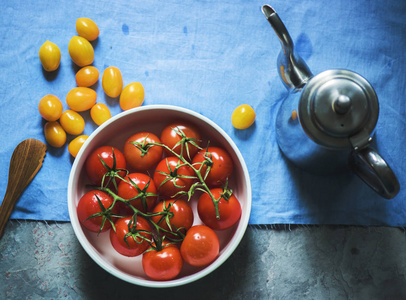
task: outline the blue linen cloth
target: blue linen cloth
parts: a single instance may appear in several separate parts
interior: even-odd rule
[[[0,150],[0,196],[6,192],[9,161],[13,150],[19,142],[27,138],[36,138],[45,142],[43,131],[44,122],[38,112],[38,102],[46,94],[58,95],[67,110],[65,98],[68,91],[76,86],[74,76],[78,69],[72,62],[68,53],[68,44],[71,37],[76,35],[75,24],[77,17],[89,17],[100,27],[100,36],[93,44],[95,51],[94,65],[102,72],[107,66],[116,66],[121,70],[125,84],[139,80],[144,86],[146,95],[144,104],[168,104],[181,106],[199,112],[214,121],[228,133],[240,150],[245,160],[251,177],[253,196],[250,224],[340,224],[406,226],[406,162],[405,158],[406,106],[406,1],[390,0],[385,2],[341,0],[317,1],[313,0],[233,1],[212,0],[202,1],[41,1],[0,1],[0,39],[2,43],[0,54],[0,123],[2,135],[2,146]],[[333,68],[349,69],[363,75],[375,88],[380,102],[380,115],[374,136],[375,145],[397,174],[402,189],[394,200],[383,200],[354,175],[329,176],[314,176],[297,169],[284,159],[275,140],[275,119],[279,105],[287,93],[279,78],[276,67],[276,59],[280,49],[279,41],[261,11],[262,4],[269,4],[274,7],[289,31],[300,55],[304,58],[314,74]],[[42,169],[24,192],[12,214],[12,218],[23,219],[68,221],[67,198],[67,184],[73,160],[66,146],[59,149],[49,147]],[[61,64],[57,72],[49,73],[43,71],[38,55],[39,48],[47,39],[57,44],[62,52]],[[246,130],[233,129],[230,119],[232,112],[239,104],[251,104],[257,113],[255,125]],[[114,116],[121,112],[118,101],[104,95],[100,82],[94,87],[98,94],[98,102],[106,103]],[[90,134],[96,127],[85,111],[86,126],[84,134]]]

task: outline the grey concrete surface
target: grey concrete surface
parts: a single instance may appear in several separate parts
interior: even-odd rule
[[[326,226],[308,227],[257,228],[249,227],[241,243],[234,254],[218,269],[205,278],[185,286],[165,289],[153,289],[141,287],[124,282],[110,275],[93,262],[80,246],[69,223],[50,223],[12,220],[8,222],[0,244],[0,299],[198,299],[359,299],[406,299],[406,234],[403,229],[382,227],[371,228]]]

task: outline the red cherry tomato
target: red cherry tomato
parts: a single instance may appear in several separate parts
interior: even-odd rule
[[[137,256],[141,254],[148,249],[149,245],[148,241],[151,241],[152,236],[150,232],[151,232],[151,227],[146,219],[145,219],[137,215],[136,222],[134,217],[127,217],[118,219],[115,223],[115,227],[116,231],[112,229],[110,231],[110,240],[115,250],[119,253],[125,256],[132,257]]]
[[[216,188],[211,190],[210,190],[215,199],[220,199],[218,202],[219,219],[217,219],[216,214],[215,206],[212,199],[208,193],[203,193],[200,197],[198,201],[198,213],[200,218],[204,224],[211,228],[215,230],[224,230],[229,228],[238,222],[241,216],[241,206],[239,202],[236,197],[232,194],[228,196],[227,192],[223,194],[223,188]]]
[[[231,156],[224,149],[217,147],[209,147],[206,149],[200,150],[194,157],[192,162],[195,168],[195,169],[199,170],[206,183],[210,187],[217,187],[225,184],[227,180],[231,175],[233,171],[233,162]],[[206,173],[209,165],[210,169],[206,176]]]
[[[95,184],[100,186],[104,177],[106,173],[112,170],[119,170],[126,169],[126,164],[124,156],[121,151],[114,147],[110,146],[103,146],[94,150],[89,156],[86,160],[85,165],[86,172],[91,183]],[[118,174],[122,177],[126,176],[126,171],[119,171]],[[104,185],[108,182],[111,177],[107,176],[104,180]],[[112,178],[112,181],[116,181],[117,185],[120,181],[116,178]],[[104,162],[107,166],[107,168],[103,163]]]
[[[183,266],[183,262],[182,257],[178,248],[174,245],[166,245],[160,250],[151,250],[144,253],[142,259],[142,264],[144,271],[148,277],[152,279],[161,281],[174,279],[180,272]]]
[[[153,213],[166,212],[169,214],[165,215],[160,215],[152,217],[152,221],[159,226],[165,230],[173,232],[177,232],[178,230],[183,234],[185,234],[187,230],[191,228],[194,220],[193,211],[189,204],[185,201],[181,199],[171,199],[169,200],[165,200],[158,203],[153,210]],[[176,238],[177,236],[169,234],[165,231],[160,233],[171,238]]]
[[[106,231],[111,228],[111,224],[108,218],[109,218],[108,214],[101,215],[90,218],[88,218],[94,215],[102,213],[102,210],[99,201],[106,210],[110,208],[113,203],[113,198],[109,195],[101,191],[97,190],[92,190],[83,195],[79,201],[77,208],[78,219],[83,226],[90,231],[95,232],[102,232]],[[115,205],[111,210],[110,214],[117,214],[118,209]],[[114,217],[110,218],[112,222],[116,221]]]
[[[154,181],[148,175],[140,173],[132,173],[125,177],[126,181],[121,181],[118,187],[118,195],[123,198],[127,200],[137,197],[136,199],[129,201],[129,205],[130,204],[137,209],[143,212],[151,211],[154,207],[156,203],[157,199],[157,190],[155,186]],[[129,214],[133,214],[133,211],[130,207],[126,206],[124,208],[125,212]]]
[[[180,155],[182,151],[182,156],[187,159],[191,160],[200,148],[201,146],[201,136],[199,131],[194,125],[179,122],[175,122],[167,126],[162,130],[161,135],[161,142],[167,146],[179,155]],[[168,156],[174,155],[169,151],[165,149]],[[181,142],[184,141],[184,143]]]
[[[186,235],[181,245],[180,251],[183,259],[190,265],[198,267],[206,266],[215,260],[219,253],[220,246],[219,245],[219,240],[216,234],[213,230],[206,226],[202,225],[195,225],[187,231]]]
[[[188,166],[183,163],[176,157],[167,157],[160,162],[157,166],[154,173],[153,179],[159,193],[163,196],[169,198],[175,197],[178,192],[184,191],[188,191],[192,184],[194,180],[194,171]]]
[[[124,145],[123,151],[127,164],[136,170],[145,171],[153,167],[162,159],[163,149],[161,146],[153,145],[152,144],[161,142],[159,138],[155,134],[147,132],[140,132],[135,134],[128,138]]]

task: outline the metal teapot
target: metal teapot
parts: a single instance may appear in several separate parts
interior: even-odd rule
[[[281,150],[287,158],[300,168],[318,174],[336,173],[346,170],[351,170],[380,195],[388,200],[396,196],[399,191],[399,183],[393,171],[381,156],[370,145],[379,113],[379,103],[374,89],[366,79],[354,72],[342,69],[334,69],[325,71],[317,75],[313,75],[306,63],[295,51],[293,42],[285,26],[273,8],[268,5],[263,5],[262,11],[280,40],[282,48],[277,60],[278,72],[289,93],[288,97],[283,100],[276,118],[276,134],[278,143]]]

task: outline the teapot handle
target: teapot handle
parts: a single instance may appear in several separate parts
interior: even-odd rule
[[[350,155],[349,162],[350,167],[354,173],[358,175],[361,179],[383,198],[390,199],[394,198],[398,194],[400,187],[397,177],[387,163],[377,151],[370,147],[369,147],[358,150],[353,150]]]

